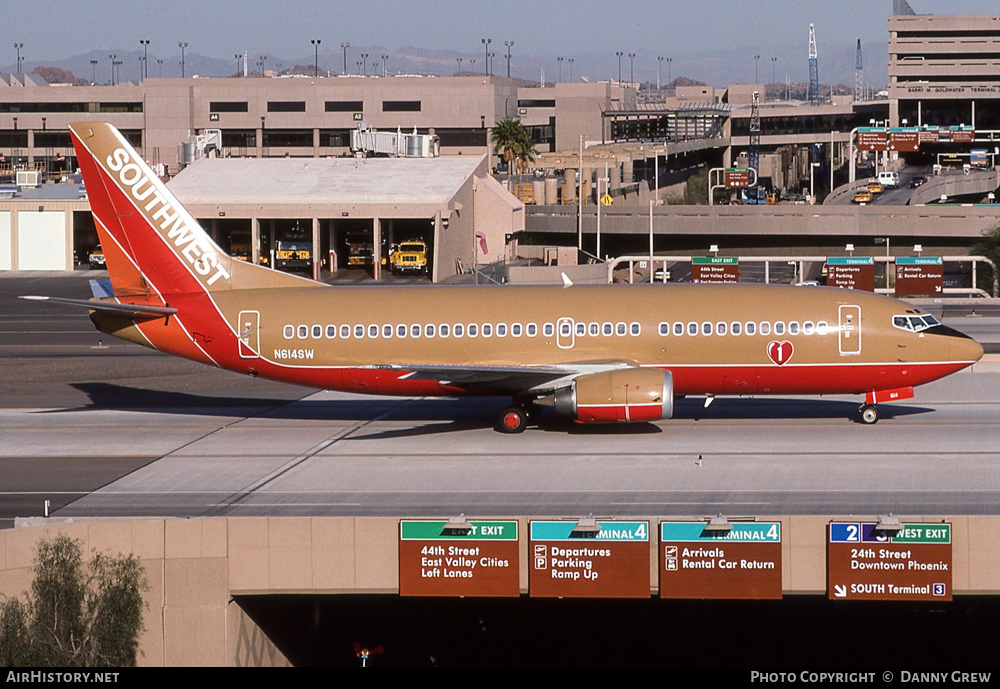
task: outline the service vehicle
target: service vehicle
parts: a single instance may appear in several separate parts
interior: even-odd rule
[[[312,242],[303,240],[277,240],[275,247],[275,267],[280,270],[289,269],[309,269],[312,265]]]
[[[900,176],[898,172],[883,171],[878,173],[877,177],[877,181],[881,183],[886,188],[898,188],[900,184]]]
[[[99,245],[89,253],[88,260],[91,269],[101,269],[106,268],[106,259],[101,245]]]
[[[416,272],[427,275],[429,270],[428,255],[428,249],[426,243],[421,240],[411,240],[400,243],[390,254],[389,259],[392,274],[397,274],[405,272]]]

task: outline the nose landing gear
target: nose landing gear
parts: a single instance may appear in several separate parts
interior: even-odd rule
[[[859,422],[866,425],[874,425],[879,419],[879,412],[875,404],[864,404],[859,407]]]

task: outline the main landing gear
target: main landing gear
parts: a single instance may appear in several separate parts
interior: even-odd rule
[[[499,432],[512,434],[524,432],[529,423],[536,423],[540,410],[533,402],[515,398],[510,406],[502,411],[497,422],[496,428]]]
[[[879,419],[879,412],[875,404],[866,404],[859,406],[859,422],[866,425],[874,425]]]

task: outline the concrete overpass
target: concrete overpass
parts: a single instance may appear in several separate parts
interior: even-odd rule
[[[17,596],[30,587],[36,541],[62,534],[81,541],[86,558],[95,552],[136,554],[144,565],[150,589],[146,593],[145,630],[140,639],[140,666],[286,666],[289,662],[236,601],[241,597],[283,595],[399,594],[398,520],[394,518],[302,518],[236,518],[92,520],[20,520],[17,528],[0,531],[0,595]],[[954,595],[1000,595],[1000,555],[993,546],[1000,523],[1000,516],[925,517],[903,521],[952,524],[952,582]],[[826,526],[833,516],[762,517],[761,521],[780,521],[782,530],[782,589],[784,595],[825,595],[827,587]],[[527,594],[529,565],[527,517],[519,520],[519,571],[521,595]],[[658,542],[650,538],[649,595],[658,595]]]

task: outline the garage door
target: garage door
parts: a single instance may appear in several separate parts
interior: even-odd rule
[[[11,239],[11,212],[0,212],[0,270],[11,270],[12,266]]]
[[[22,212],[18,214],[18,261],[20,270],[66,270],[66,213],[61,211],[44,211],[42,212]]]

